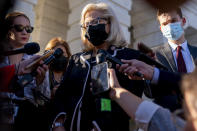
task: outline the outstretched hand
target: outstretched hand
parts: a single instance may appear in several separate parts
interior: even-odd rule
[[[137,72],[141,72],[139,73],[143,74],[144,78],[148,80],[152,80],[152,79],[154,72],[154,67],[151,66],[141,61],[134,59],[130,60],[120,60],[124,63],[126,64],[118,65],[116,67],[118,70],[126,75],[128,75],[129,78],[133,80],[140,80],[143,78],[135,76],[136,71]]]
[[[16,64],[16,75],[22,75],[28,73],[30,73],[34,70],[31,68],[25,69],[27,68],[24,68],[34,61],[39,58],[41,57],[38,55],[36,55],[34,56],[29,59],[22,61],[18,64]]]
[[[43,61],[40,61],[40,65],[42,66],[38,66],[36,70],[37,72],[36,81],[37,85],[40,85],[43,81],[45,78],[46,71],[48,70],[48,66],[44,64],[43,65]]]
[[[109,83],[111,88],[114,88],[121,87],[119,83],[115,72],[114,69],[108,69],[110,68],[107,69],[109,76]]]
[[[115,72],[114,69],[108,69],[107,72],[108,70],[109,78],[109,83],[111,90],[110,88],[110,92],[109,95],[112,100],[116,100],[119,96],[119,90],[122,89],[119,83]]]

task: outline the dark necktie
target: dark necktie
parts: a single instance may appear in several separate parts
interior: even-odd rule
[[[187,73],[186,67],[182,54],[181,50],[182,48],[183,47],[179,46],[177,48],[176,56],[177,62],[178,72]]]

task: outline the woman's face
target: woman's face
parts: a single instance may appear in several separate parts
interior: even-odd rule
[[[88,25],[92,25],[90,24],[95,22],[92,21],[94,21],[98,18],[104,18],[103,13],[95,10],[93,10],[88,12],[87,12],[85,16],[84,25],[86,28]],[[102,24],[106,24],[105,27],[106,33],[109,34],[110,30],[110,25],[108,21],[106,20],[101,19],[99,23]]]
[[[20,47],[24,45],[29,41],[30,33],[27,32],[29,31],[25,30],[30,28],[30,23],[28,19],[27,19],[23,16],[19,16],[15,18],[13,22],[13,29],[12,27],[9,33],[10,33],[9,39],[10,38],[11,43],[13,43],[12,46],[16,47]],[[17,30],[17,26],[19,28],[21,27],[24,29],[21,31],[22,30]],[[27,28],[24,28],[22,27],[26,27]]]
[[[65,47],[64,47],[60,45],[57,46],[53,49],[56,50],[57,48],[61,48],[63,52],[63,56],[68,57],[67,51],[66,51]]]

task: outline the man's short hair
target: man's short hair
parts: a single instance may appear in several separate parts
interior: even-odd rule
[[[179,8],[173,9],[168,10],[170,9],[158,9],[157,12],[157,20],[158,18],[158,17],[165,13],[168,13],[172,11],[175,11],[180,17],[181,19],[183,17],[182,13],[181,8],[177,7]]]

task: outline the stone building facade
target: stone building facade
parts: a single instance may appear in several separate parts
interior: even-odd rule
[[[87,3],[94,2],[104,2],[109,4],[114,10],[120,23],[125,37],[131,48],[136,48],[137,42],[142,42],[151,47],[164,43],[166,40],[162,35],[159,28],[159,25],[156,19],[156,10],[152,8],[146,3],[142,0],[16,0],[15,7],[11,10],[16,11],[22,11],[30,17],[31,23],[35,29],[32,35],[31,41],[34,41],[40,43],[41,49],[41,55],[44,50],[46,44],[51,38],[59,36],[66,40],[69,43],[72,53],[80,52],[82,48],[82,44],[80,38],[80,26],[79,22],[82,9]],[[191,0],[182,6],[183,14],[187,19],[187,23],[185,27],[186,37],[189,42],[194,45],[197,45],[197,9],[197,4],[196,0]]]

